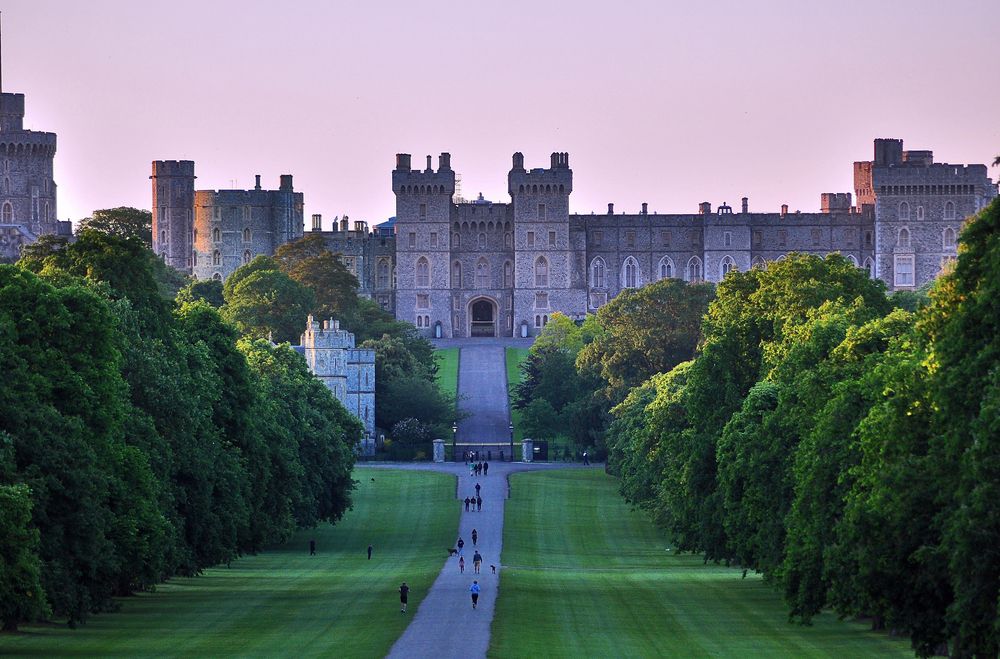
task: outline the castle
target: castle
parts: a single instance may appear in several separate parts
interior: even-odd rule
[[[574,180],[567,153],[553,153],[548,168],[526,168],[522,154],[515,152],[508,176],[509,203],[455,201],[456,179],[449,153],[441,153],[436,171],[429,155],[424,169],[413,169],[410,154],[397,154],[391,181],[397,204],[393,228],[369,231],[366,223],[335,222],[331,231],[322,231],[320,215],[313,215],[312,227],[360,280],[360,291],[428,337],[535,336],[557,310],[575,319],[594,312],[623,290],[666,278],[718,282],[730,271],[761,267],[794,251],[819,255],[838,252],[894,290],[913,290],[934,279],[956,256],[956,242],[963,221],[990,202],[998,192],[984,165],[954,165],[934,162],[932,151],[904,151],[901,139],[875,139],[873,160],[854,162],[854,193],[822,193],[819,213],[751,212],[745,196],[738,209],[703,202],[693,214],[651,214],[644,203],[639,213],[616,213],[611,203],[606,214],[572,214],[568,206]],[[194,192],[194,165],[189,161],[154,161],[154,249],[176,268],[203,278],[222,279],[258,253],[270,254],[281,243],[302,236],[302,194],[292,192],[290,176],[283,176],[279,191],[256,190]]]
[[[298,346],[293,348],[304,356],[311,372],[326,385],[347,410],[361,421],[365,430],[363,449],[370,452],[374,439],[375,405],[375,350],[355,348],[355,335],[340,328],[338,321],[333,319],[323,320],[322,325],[310,315]]]
[[[53,162],[56,149],[56,137],[54,133],[24,130],[25,99],[22,93],[0,93],[0,261],[15,261],[23,247],[36,241],[39,236],[46,234],[72,235],[71,222],[56,220],[56,185],[53,179]]]

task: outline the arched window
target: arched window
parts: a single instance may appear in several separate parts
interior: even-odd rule
[[[377,281],[378,288],[384,289],[389,287],[389,263],[387,259],[383,259],[378,262]]]
[[[245,250],[243,254],[243,264],[249,264],[252,259],[252,255],[250,251],[251,250]]]
[[[622,288],[637,288],[639,285],[638,262],[631,256],[625,259],[622,269]]]
[[[485,249],[487,245],[486,237],[486,233],[479,233],[478,236],[477,241],[479,249]]]
[[[944,206],[944,220],[955,220],[955,204],[951,201],[947,201]]]
[[[476,288],[481,289],[489,288],[489,264],[485,258],[481,258],[477,261],[475,275]]]
[[[944,228],[943,237],[943,244],[944,248],[949,249],[955,248],[956,244],[956,234],[954,229],[950,227]]]
[[[416,318],[416,325],[419,329],[423,327],[423,316],[419,314]]]
[[[212,240],[215,242],[219,242],[221,239],[221,232],[219,228],[213,228],[212,233]]]
[[[160,242],[164,244],[167,240],[167,234],[165,229],[161,229],[160,238]]]
[[[430,287],[430,276],[429,261],[424,257],[420,257],[417,261],[415,271],[416,275],[415,280],[415,285],[418,287]]]
[[[222,277],[221,273],[217,272],[216,272],[212,274],[212,279],[217,281],[221,281]]]
[[[549,269],[547,259],[543,256],[539,256],[534,263],[535,287],[547,287],[549,284]]]
[[[505,248],[511,248],[512,246],[512,234],[508,232],[504,234],[504,244]]]
[[[908,248],[911,246],[910,235],[908,228],[904,227],[899,229],[897,243],[897,247]]]
[[[4,181],[4,193],[8,195],[11,194],[11,185],[10,178],[5,176]]]
[[[916,211],[916,219],[921,222],[924,218],[924,210],[923,206],[917,206]]]
[[[451,287],[456,289],[461,287],[461,264],[458,260],[452,263],[452,274]]]
[[[865,259],[863,266],[867,274],[870,279],[875,279],[875,268],[873,260],[870,257]]]
[[[902,221],[908,221],[910,216],[910,211],[908,203],[904,201],[899,204],[899,210],[898,219]]]
[[[2,209],[2,218],[3,222],[8,223],[12,223],[14,218],[13,211],[13,206],[9,201],[4,203]]]
[[[503,275],[504,287],[508,288],[513,286],[512,263],[509,261],[505,261],[504,266]]]
[[[736,270],[736,266],[735,262],[731,256],[727,255],[723,257],[720,263],[720,280],[724,278],[729,272]]]
[[[196,267],[197,265],[198,267],[198,255],[197,251],[193,251],[192,254],[192,265]]]
[[[687,281],[692,282],[697,282],[701,281],[703,277],[702,270],[702,262],[699,257],[695,256],[688,261],[686,275],[687,273]]]
[[[221,265],[221,254],[219,250],[215,250],[213,253],[212,264],[215,265]]]
[[[752,261],[751,266],[752,269],[765,270],[767,269],[767,265],[765,260],[760,256],[755,256]]]
[[[673,277],[674,266],[671,259],[665,256],[659,261],[658,268],[658,279],[661,280]]]
[[[461,240],[459,232],[452,232],[452,247],[457,248],[461,246]]]
[[[591,286],[594,288],[602,289],[606,287],[606,265],[603,259],[598,257],[592,261],[591,268]]]
[[[250,228],[244,228],[243,233],[243,242],[248,243],[252,241],[252,234]]]
[[[846,256],[848,257],[847,258],[854,266],[855,267],[859,267],[858,262],[855,256],[850,254]]]

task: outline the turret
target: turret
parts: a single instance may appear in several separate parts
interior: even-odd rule
[[[190,273],[192,265],[192,243],[194,196],[194,161],[160,160],[152,162],[152,172],[151,176],[153,205],[152,216],[153,251],[162,257],[168,265],[182,272]]]

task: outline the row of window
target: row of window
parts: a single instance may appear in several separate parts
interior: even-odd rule
[[[222,253],[218,250],[214,250],[211,259],[211,265],[216,266],[222,265]],[[242,257],[242,264],[245,265],[249,263],[253,258],[253,253],[249,250],[244,250]],[[198,266],[198,254],[196,251],[192,253],[192,262],[193,266]]]
[[[942,246],[947,249],[954,249],[956,246],[956,230],[951,227],[946,227],[942,232]],[[902,227],[898,230],[897,239],[897,247],[906,248],[911,248],[911,231],[906,227]]]
[[[974,194],[976,190],[974,185],[964,184],[957,185],[883,185],[879,186],[879,193],[893,195],[945,195],[943,194],[955,195]]]
[[[899,204],[898,211],[898,219],[902,221],[906,221],[910,220],[911,211],[909,202],[904,201]],[[944,206],[943,217],[944,220],[954,220],[956,216],[955,204],[951,201],[947,201]],[[918,205],[915,210],[915,219],[921,221],[925,219],[924,206]]]
[[[51,219],[50,206],[48,200],[44,204],[44,214],[39,217],[39,200],[37,196],[33,196],[31,206],[31,221],[37,221],[40,219],[47,221]],[[0,213],[0,217],[4,223],[13,223],[15,220],[14,208],[11,202],[5,201],[2,207],[2,213]]]

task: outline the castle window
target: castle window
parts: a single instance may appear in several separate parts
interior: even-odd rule
[[[540,256],[534,263],[534,271],[535,287],[545,287],[549,285],[549,275],[548,262],[544,256]]]
[[[252,242],[252,233],[250,228],[244,228],[243,233],[243,242],[247,243]]]
[[[812,242],[813,246],[817,246],[820,245],[821,239],[821,230],[818,228],[814,228],[811,230],[811,234]]]
[[[914,255],[909,254],[905,255],[895,255],[894,260],[894,285],[898,287],[910,287],[914,286]]]
[[[243,254],[243,263],[244,265],[249,264],[252,259],[252,255],[250,251],[251,250],[245,250]]]
[[[701,241],[701,235],[699,230],[696,229],[691,231],[690,236],[692,245],[699,245]]]
[[[461,240],[459,232],[452,232],[452,247],[457,248],[461,246]]]
[[[604,260],[598,257],[592,261],[591,268],[591,286],[594,288],[602,289],[606,287],[606,266]]]
[[[217,272],[216,272],[212,274],[212,279],[217,281],[221,281],[222,277],[221,273]]]
[[[512,295],[508,295],[506,296],[505,297],[505,308],[508,312],[512,310],[513,302],[513,297]]]
[[[702,280],[702,263],[700,257],[692,257],[688,262],[686,274],[687,274],[687,281],[692,282],[698,282]]]
[[[479,249],[485,249],[487,245],[487,238],[485,233],[479,233],[477,237],[477,244]]]
[[[193,252],[192,253],[192,265],[196,267],[198,264],[197,252],[195,251]]]
[[[625,239],[626,247],[630,248],[634,248],[636,244],[636,236],[635,231],[625,231]]]
[[[220,242],[221,240],[221,233],[220,229],[216,227],[217,228],[213,228],[212,233],[212,238],[213,242]]]
[[[762,231],[753,231],[752,235],[752,239],[753,247],[758,248],[762,245]]]
[[[527,231],[526,236],[527,248],[533,248],[535,245],[535,235],[534,231]]]
[[[910,212],[909,205],[906,201],[899,203],[898,219],[901,221],[908,221],[910,218]]]
[[[221,218],[221,207],[217,206],[214,209],[214,219],[216,220],[220,220]],[[164,214],[165,214],[165,209],[163,210]]]
[[[851,262],[854,267],[859,267],[856,257],[853,255],[849,254],[848,256],[847,254],[847,259]]]
[[[556,246],[556,232],[554,231],[549,231],[548,234],[548,242],[549,246],[553,247]]]
[[[343,262],[346,269],[353,275],[357,275],[356,262],[356,257],[344,257]]]
[[[923,206],[918,206],[916,209],[916,218],[919,222],[920,221],[924,219],[924,210]]]
[[[765,270],[767,269],[767,265],[765,260],[759,256],[755,256],[751,264],[751,269]]]
[[[736,270],[736,266],[735,262],[731,256],[727,255],[721,260],[720,266],[720,280],[726,276],[730,272]]]
[[[429,261],[425,257],[421,257],[417,260],[415,269],[416,275],[415,282],[417,287],[429,287],[430,285]]]
[[[160,236],[160,243],[162,244],[166,243],[167,239],[167,234],[165,230],[161,229]]]
[[[603,231],[594,231],[592,235],[593,237],[593,244],[596,246],[601,246],[603,242]]]
[[[416,294],[416,309],[429,309],[430,305],[429,294]]]
[[[872,231],[866,231],[864,235],[864,243],[866,248],[871,248],[873,244],[873,235]]]
[[[723,243],[724,247],[732,247],[732,233],[726,230],[723,237]]]
[[[378,264],[377,271],[377,282],[378,288],[383,289],[388,288],[389,278],[389,262],[385,259],[381,259]]]
[[[955,204],[951,201],[947,201],[944,206],[944,220],[955,220]]]
[[[659,261],[658,270],[659,280],[670,278],[673,276],[673,263],[669,257],[664,257]]]
[[[215,266],[221,265],[221,254],[219,250],[214,250],[212,260],[212,265]]]
[[[628,257],[624,262],[622,272],[622,287],[631,289],[639,287],[638,262],[632,257]]]
[[[538,204],[537,211],[537,219],[541,221],[546,219],[546,209],[545,204]]]
[[[504,244],[505,248],[511,248],[512,246],[512,234],[508,232],[504,234]]]
[[[477,289],[484,289],[489,288],[489,265],[485,258],[480,258],[476,264],[475,279],[475,285]]]
[[[425,218],[427,209],[425,203],[421,203],[419,206],[419,217],[421,218]]]
[[[662,239],[662,243],[664,247],[669,247],[671,243],[671,231],[664,230],[661,235]]]
[[[865,259],[863,267],[866,271],[869,278],[874,280],[875,274],[875,269],[873,260],[870,257]]]
[[[539,315],[535,315],[534,320],[534,324],[535,328],[541,328],[542,326],[541,320],[541,316]]]
[[[512,265],[510,261],[505,261],[503,269],[503,285],[508,288],[513,286]]]
[[[781,230],[777,231],[778,245],[781,247],[785,247],[787,242],[787,230]]]
[[[5,177],[4,180],[4,193],[8,195],[11,194],[11,182],[9,177]]]
[[[438,247],[438,234],[435,232],[431,232],[430,235],[430,245],[433,249],[434,248]]]
[[[410,249],[414,249],[416,245],[416,232],[408,232],[408,246]]]
[[[251,217],[251,207],[248,205],[243,207],[242,217],[244,221],[250,221]]]
[[[955,230],[950,227],[944,229],[943,236],[943,244],[944,248],[949,249],[954,249],[956,245],[956,237]]]
[[[416,318],[416,325],[419,329],[423,327],[423,316],[421,315],[417,315]]]
[[[455,261],[452,266],[452,275],[451,288],[461,288],[461,264],[459,261]]]
[[[907,248],[911,247],[910,232],[905,226],[899,230],[898,235],[897,242],[897,246],[903,248]]]
[[[536,293],[535,300],[534,309],[549,309],[548,293]]]

